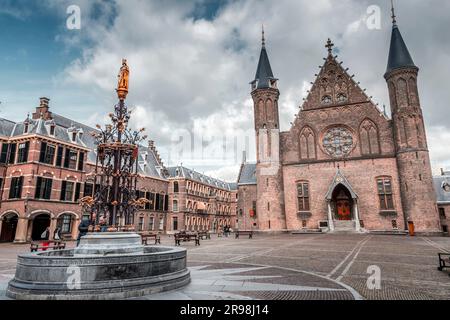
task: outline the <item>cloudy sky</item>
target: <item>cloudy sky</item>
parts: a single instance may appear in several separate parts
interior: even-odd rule
[[[39,96],[50,97],[52,111],[90,125],[106,122],[105,114],[111,110],[116,98],[114,90],[121,59],[127,57],[131,71],[130,90],[127,103],[134,111],[132,126],[146,127],[148,135],[155,140],[166,165],[184,165],[222,179],[235,180],[244,147],[249,149],[249,158],[254,160],[253,114],[249,82],[254,78],[261,45],[261,23],[265,26],[267,47],[273,71],[279,79],[281,129],[287,131],[326,54],[325,43],[329,36],[336,45],[334,52],[378,104],[390,106],[383,76],[386,67],[391,27],[389,0],[226,0],[222,1],[188,0],[62,0],[56,1],[0,0],[0,25],[2,44],[0,55],[1,72],[0,101],[0,117],[20,121],[37,106]],[[447,109],[450,93],[447,77],[450,67],[449,0],[396,0],[398,24],[415,62],[421,68],[419,84],[422,104],[425,116],[433,166],[436,171],[441,167],[450,168],[450,123]],[[67,29],[67,7],[77,5],[81,10],[81,30]],[[371,5],[379,7],[379,29],[376,10]]]

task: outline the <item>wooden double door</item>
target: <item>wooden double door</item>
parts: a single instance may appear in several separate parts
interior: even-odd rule
[[[17,228],[18,218],[16,215],[15,215],[4,218],[2,223],[2,227],[0,231],[0,242],[12,242],[14,241]]]
[[[337,200],[336,203],[336,215],[338,220],[347,221],[348,221],[352,220],[351,209],[351,202],[348,200]]]

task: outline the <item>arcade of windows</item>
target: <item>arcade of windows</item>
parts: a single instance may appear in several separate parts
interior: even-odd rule
[[[66,147],[45,142],[41,142],[39,161],[41,163],[73,170],[83,171],[84,165],[85,152],[81,151],[77,151]],[[1,148],[0,157],[0,164],[19,164],[28,162],[28,158],[30,143],[31,142],[27,141],[26,142],[14,143],[3,143]]]
[[[3,142],[0,155],[0,164],[16,164],[25,163],[28,161],[28,157],[30,142],[26,141],[27,142],[13,143],[9,143]]]

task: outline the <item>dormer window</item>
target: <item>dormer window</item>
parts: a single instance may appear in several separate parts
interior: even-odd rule
[[[54,136],[55,134],[55,125],[53,124],[51,125],[50,126],[50,135]]]
[[[331,96],[327,95],[323,97],[321,101],[322,105],[327,105],[332,103],[332,99]]]
[[[72,132],[72,141],[75,142],[76,141],[77,133],[78,132]]]
[[[341,93],[337,95],[337,99],[338,103],[342,103],[347,102],[348,99],[346,95],[342,93]]]
[[[270,80],[270,86],[271,88],[275,88],[276,90],[277,86],[277,80]]]
[[[29,125],[30,124],[26,123],[24,125],[24,132],[22,133],[27,134],[29,130]]]

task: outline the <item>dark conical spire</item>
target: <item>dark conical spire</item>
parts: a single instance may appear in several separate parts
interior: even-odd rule
[[[405,43],[398,27],[395,14],[394,7],[392,1],[392,14],[393,24],[391,40],[390,49],[386,74],[396,69],[408,67],[416,67]]]
[[[257,82],[257,89],[270,88],[270,80],[275,80],[270,64],[268,56],[265,45],[264,28],[262,30],[262,47],[259,60],[257,69],[254,82]]]

